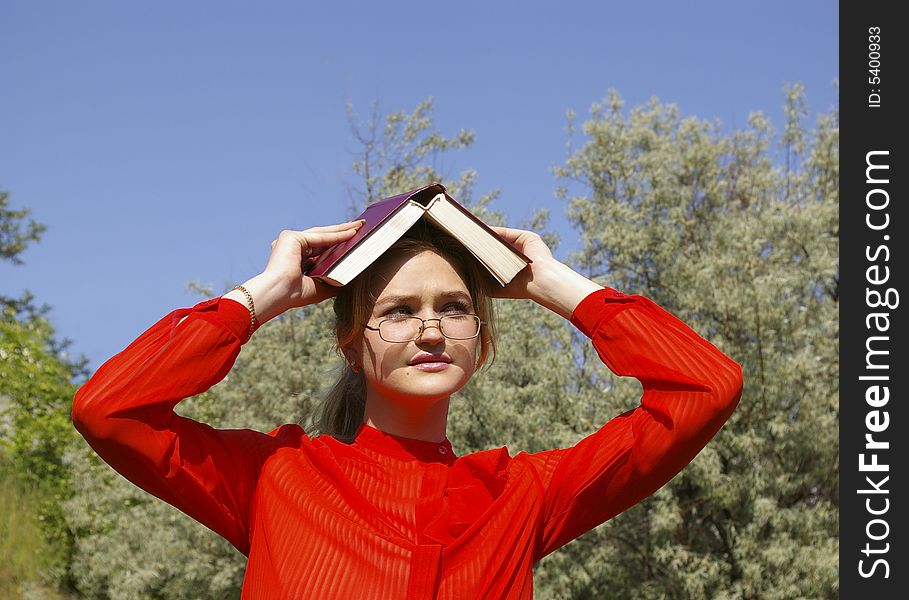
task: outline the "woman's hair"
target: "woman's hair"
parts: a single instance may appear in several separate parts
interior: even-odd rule
[[[449,260],[464,280],[472,300],[475,312],[485,324],[480,330],[480,344],[476,366],[480,368],[490,357],[490,365],[495,355],[495,327],[493,305],[489,291],[496,283],[470,252],[456,240],[424,219],[420,220],[394,244],[373,264],[340,290],[334,301],[336,340],[338,353],[363,332],[363,325],[369,319],[383,282],[379,280],[378,274],[387,263],[400,258],[413,256],[425,251],[433,251]],[[364,376],[355,372],[346,361],[342,364],[340,377],[327,393],[316,415],[316,425],[321,433],[330,435],[348,443],[352,442],[363,420],[365,407],[366,389]]]

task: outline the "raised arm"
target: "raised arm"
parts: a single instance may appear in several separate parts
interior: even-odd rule
[[[72,414],[75,425],[93,448],[111,466],[135,484],[170,503],[225,537],[242,552],[248,551],[248,508],[256,483],[259,466],[278,445],[298,443],[303,433],[298,427],[281,428],[271,435],[247,430],[219,430],[177,415],[173,409],[180,400],[203,392],[225,377],[251,333],[249,308],[245,296],[236,290],[222,297],[170,313],[106,363],[79,389],[74,399]],[[244,284],[252,295],[259,322],[264,322],[291,307],[315,303],[333,295],[333,290],[302,275],[302,264],[327,246],[352,236],[358,225],[351,223],[294,232],[283,232],[273,244],[267,269]]]
[[[230,369],[248,334],[249,313],[245,306],[229,300],[213,299],[189,309],[178,309],[160,320],[125,349],[105,363],[78,391],[74,399],[72,415],[76,427],[96,452],[119,473],[143,489],[177,507],[226,538],[241,551],[246,552],[248,541],[247,507],[255,484],[257,467],[265,457],[263,453],[271,438],[253,431],[222,431],[177,415],[172,409],[180,400],[201,393],[222,379]]]
[[[590,339],[603,362],[617,375],[639,378],[644,389],[640,406],[619,416],[571,448],[553,450],[526,456],[545,488],[536,556],[537,560],[653,493],[687,465],[717,432],[738,404],[742,388],[741,367],[696,333],[683,322],[644,297],[627,295],[595,284],[552,258],[529,231],[501,230],[517,247],[531,250],[536,270],[525,273],[514,289],[506,291],[514,297],[528,297],[568,318]]]

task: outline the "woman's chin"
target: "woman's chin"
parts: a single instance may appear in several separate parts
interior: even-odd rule
[[[450,397],[454,393],[461,387],[439,382],[426,382],[421,385],[409,386],[408,390],[401,390],[400,397],[403,399],[409,399],[409,403],[423,405]]]

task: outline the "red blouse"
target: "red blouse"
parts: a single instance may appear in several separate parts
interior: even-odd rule
[[[615,418],[571,448],[512,455],[503,447],[457,457],[448,439],[438,444],[391,435],[364,424],[350,446],[326,435],[311,437],[298,425],[284,425],[267,434],[249,430],[221,430],[174,414],[173,407],[182,399],[203,392],[226,376],[248,335],[248,310],[236,301],[215,299],[172,312],[101,367],[76,395],[72,412],[75,425],[101,457],[132,482],[175,506],[227,539],[248,558],[242,598],[489,598],[530,599],[533,594],[532,566],[540,559],[654,492],[684,467],[722,426],[738,402],[742,385],[741,368],[680,321],[649,300],[607,289],[591,293],[575,310],[571,321],[590,338],[605,364],[617,374],[637,377],[643,385],[642,405]]]

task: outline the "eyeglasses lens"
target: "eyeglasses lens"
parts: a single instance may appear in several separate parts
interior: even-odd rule
[[[391,319],[384,321],[380,324],[380,334],[386,341],[397,342],[409,341],[418,338],[423,321],[416,317],[405,317],[396,319]],[[438,323],[443,335],[450,339],[469,339],[475,337],[479,331],[480,321],[476,315],[450,315],[441,318]],[[427,327],[436,326],[431,319]]]

